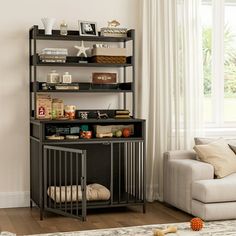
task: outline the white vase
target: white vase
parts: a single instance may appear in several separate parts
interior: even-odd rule
[[[43,23],[45,30],[45,35],[51,35],[52,33],[52,29],[56,20],[55,18],[46,18],[48,17],[44,18],[41,19]]]

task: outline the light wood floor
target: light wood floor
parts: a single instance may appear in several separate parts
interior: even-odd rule
[[[58,216],[51,213],[47,215],[47,218],[42,221],[39,220],[39,211],[37,207],[32,209],[28,208],[0,209],[0,231],[8,231],[16,233],[18,235],[23,235],[45,233],[54,232],[77,231],[84,230],[105,228],[122,227],[142,225],[148,224],[169,223],[185,222],[190,220],[191,216],[180,211],[174,208],[170,207],[158,202],[147,204],[147,214],[142,213],[141,207],[137,207],[117,209],[96,210],[88,213],[87,222],[82,222],[79,220],[71,218]]]

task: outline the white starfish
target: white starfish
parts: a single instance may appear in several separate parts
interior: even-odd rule
[[[77,54],[78,57],[83,54],[86,58],[87,57],[86,50],[90,49],[88,48],[90,47],[85,47],[84,44],[83,40],[81,43],[81,46],[74,46],[75,48],[79,50]]]

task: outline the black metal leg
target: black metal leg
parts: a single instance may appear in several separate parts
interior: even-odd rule
[[[40,207],[40,220],[44,220],[43,219],[44,212],[42,207]]]
[[[146,204],[143,204],[143,214],[147,213],[146,212]]]
[[[30,201],[30,206],[31,210],[33,206],[33,201],[31,199]]]

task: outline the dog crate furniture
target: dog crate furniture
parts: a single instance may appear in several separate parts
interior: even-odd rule
[[[85,220],[87,209],[130,206],[131,205],[140,205],[145,213],[145,195],[146,191],[145,176],[145,120],[135,118],[135,40],[134,30],[129,30],[127,37],[80,36],[78,31],[68,31],[68,36],[61,36],[58,30],[54,30],[52,35],[44,35],[44,30],[38,29],[38,26],[33,26],[29,32],[30,91],[30,204],[35,203],[40,209],[40,219],[43,219],[44,212],[48,211]],[[93,93],[111,93],[124,95],[122,106],[116,109],[127,109],[128,100],[125,95],[130,92],[132,109],[131,118],[115,119],[115,110],[98,110],[109,114],[109,119],[97,119],[93,115],[85,120],[80,119],[66,120],[42,120],[36,119],[36,100],[37,94],[55,94],[55,92],[72,94],[79,93],[86,93],[92,96]],[[78,57],[67,57],[66,63],[58,63],[40,62],[36,45],[39,40],[81,41],[98,42],[110,42],[122,44],[124,48],[128,42],[132,45],[132,56],[126,58],[126,63],[120,64],[107,64],[90,62],[86,63],[78,63]],[[81,84],[81,89],[76,91],[72,90],[60,91],[53,89],[44,91],[41,86],[42,82],[38,80],[38,71],[42,66],[55,67],[91,67],[118,68],[123,70],[123,81],[111,88],[104,87],[94,88],[89,85]],[[110,137],[98,138],[94,136],[89,139],[69,139],[53,140],[46,138],[53,133],[67,135],[84,125],[93,130],[101,126],[132,126],[132,133],[131,137]],[[131,81],[127,80],[127,70],[131,71]],[[88,114],[94,114],[96,110],[88,110]],[[77,118],[81,111],[77,110]]]

